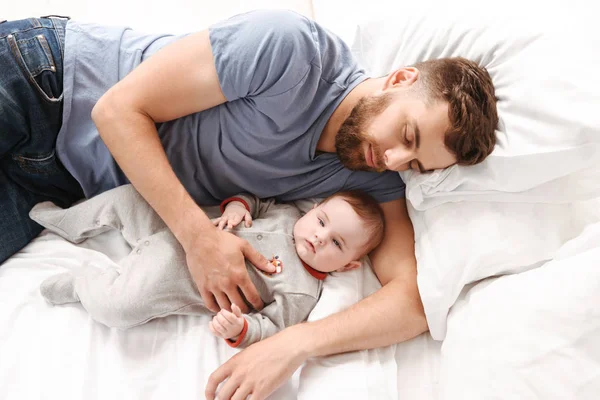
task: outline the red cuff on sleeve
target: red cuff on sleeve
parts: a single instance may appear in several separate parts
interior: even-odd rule
[[[247,332],[248,328],[248,324],[245,318],[244,319],[244,326],[237,340],[234,342],[229,339],[225,339],[226,342],[230,347],[237,348],[243,340]]]
[[[237,197],[231,197],[222,201],[220,205],[220,209],[221,215],[224,211],[226,205],[231,202],[236,201],[241,202],[247,210],[249,212],[251,212],[250,208],[248,204],[244,199]]]

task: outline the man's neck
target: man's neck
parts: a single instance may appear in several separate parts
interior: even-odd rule
[[[381,78],[369,78],[356,86],[342,101],[330,117],[324,128],[318,141],[316,151],[335,153],[335,138],[342,124],[350,114],[352,110],[361,98],[374,92],[381,87]]]

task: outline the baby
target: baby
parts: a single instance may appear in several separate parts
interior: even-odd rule
[[[333,194],[301,217],[299,209],[292,204],[277,204],[272,200],[262,201],[253,196],[243,194],[223,201],[220,207],[203,208],[217,227],[232,229],[232,233],[246,240],[277,267],[274,274],[265,273],[247,262],[247,270],[266,306],[260,311],[242,315],[240,308],[234,304],[231,312],[223,309],[213,317],[209,327],[215,335],[223,338],[231,347],[244,347],[270,336],[288,326],[304,321],[319,300],[323,281],[329,272],[351,270],[362,265],[359,260],[382,241],[384,230],[382,209],[373,198],[361,192],[354,191]],[[40,290],[44,298],[53,305],[80,302],[95,320],[108,326],[125,329],[144,323],[152,319],[173,314],[212,314],[204,305],[196,286],[189,273],[183,248],[157,214],[130,184],[106,192],[67,209],[62,209],[49,202],[37,204],[30,212],[30,218],[75,244],[111,229],[119,229],[133,251],[119,262],[119,268],[100,269],[86,264],[76,271],[54,275],[42,282]]]

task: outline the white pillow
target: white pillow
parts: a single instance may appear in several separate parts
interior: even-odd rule
[[[482,164],[472,167],[454,167],[427,175],[408,173],[401,174],[407,185],[407,197],[416,209],[423,210],[449,201],[472,200],[566,202],[592,198],[600,195],[600,115],[600,75],[596,72],[600,61],[600,53],[596,51],[600,44],[600,32],[595,21],[566,13],[564,8],[550,14],[551,7],[525,9],[525,4],[516,9],[503,5],[490,10],[489,3],[460,0],[447,5],[423,6],[413,5],[405,12],[389,12],[390,18],[359,25],[352,49],[372,76],[384,75],[394,69],[427,59],[456,56],[466,57],[487,68],[495,84],[500,122],[497,132],[498,141],[494,152]],[[585,170],[587,175],[580,177],[579,173]],[[568,180],[569,190],[563,189]]]
[[[584,233],[561,248],[554,260],[535,270],[516,275],[494,278],[478,284],[456,303],[448,318],[448,333],[442,346],[439,393],[442,399],[561,399],[596,400],[600,391],[600,266],[600,223],[586,229]]]
[[[465,286],[488,277],[505,274],[522,272],[539,266],[553,257],[558,249],[566,242],[575,237],[589,224],[600,219],[598,212],[591,211],[600,209],[600,201],[596,201],[594,207],[584,203],[565,204],[474,202],[446,203],[423,212],[417,211],[409,205],[409,212],[415,231],[415,249],[417,261],[419,290],[432,337],[437,340],[443,340],[446,334],[446,319],[449,311]]]

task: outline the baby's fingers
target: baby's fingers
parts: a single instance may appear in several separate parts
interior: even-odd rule
[[[241,220],[241,218],[238,214],[234,215],[229,219],[228,225],[228,229],[232,229],[234,227],[238,225]]]
[[[229,324],[233,325],[236,321],[236,315],[233,313],[226,310],[221,310],[219,314],[221,318],[220,321],[222,325]],[[240,308],[236,306],[238,309]]]
[[[209,328],[210,330],[215,336],[222,337],[222,334],[218,332],[214,325],[213,320],[211,320],[209,324]]]
[[[217,321],[224,329],[226,331],[231,328],[232,325],[235,320],[233,314],[229,313],[226,314],[222,312],[221,312],[215,317]]]
[[[235,304],[232,304],[232,310],[235,317],[241,318],[242,316],[242,312],[240,308]]]
[[[213,322],[215,329],[219,332],[222,337],[227,337],[228,333],[229,325],[230,324],[226,322],[226,320],[224,324],[223,321],[222,317],[220,318],[219,319],[219,315],[218,315],[213,318]]]
[[[246,227],[251,227],[252,225],[252,217],[250,213],[248,212],[246,212],[244,216],[245,224]]]

